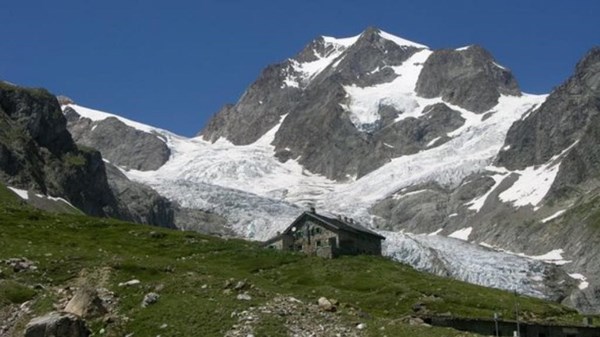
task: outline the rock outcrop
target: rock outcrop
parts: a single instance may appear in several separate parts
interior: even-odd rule
[[[416,91],[420,96],[428,98],[442,97],[444,101],[454,104],[474,112],[481,113],[490,109],[496,105],[501,94],[510,95],[521,95],[519,86],[509,70],[497,64],[490,53],[481,47],[476,45],[457,50],[449,49],[434,51],[424,64],[416,86]]]
[[[600,141],[600,134],[597,129],[600,124],[600,46],[593,49],[577,64],[574,75],[552,93],[544,104],[525,118],[512,126],[507,135],[505,146],[507,150],[500,152],[497,161],[498,165],[513,169],[522,169],[526,167],[538,165],[548,162],[552,157],[560,154],[565,150],[570,149],[562,163],[557,177],[553,184],[551,194],[556,195],[561,195],[569,192],[573,186],[586,182],[589,178],[595,178],[600,172],[600,150],[597,145]]]
[[[169,159],[170,151],[164,140],[157,135],[141,131],[127,125],[116,118],[112,117],[95,122],[87,118],[83,118],[72,108],[67,106],[63,111],[68,122],[67,126],[74,140],[78,144],[94,148],[101,152],[103,157],[111,162],[124,168],[144,171],[157,169]]]
[[[35,318],[28,323],[25,332],[25,337],[88,337],[91,333],[82,319],[75,315],[71,314],[64,314],[53,312],[43,316]]]
[[[5,184],[39,192],[45,194],[63,197],[87,214],[101,216],[119,216],[117,202],[108,185],[101,155],[97,151],[78,147],[73,140],[66,127],[66,122],[56,98],[44,89],[27,89],[0,82],[0,178]]]

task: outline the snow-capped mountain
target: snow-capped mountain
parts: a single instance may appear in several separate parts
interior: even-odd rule
[[[184,207],[206,210],[225,217],[235,234],[262,241],[286,227],[308,204],[315,204],[317,209],[350,216],[386,235],[386,254],[421,269],[476,283],[564,301],[586,311],[598,310],[600,301],[594,292],[598,285],[598,257],[593,244],[599,237],[590,225],[579,227],[571,237],[576,221],[594,214],[592,205],[577,214],[577,208],[594,199],[577,194],[553,195],[565,161],[573,168],[574,155],[593,143],[593,133],[586,139],[568,136],[531,162],[514,150],[538,153],[536,149],[552,135],[532,139],[524,137],[542,123],[553,124],[559,112],[555,112],[556,101],[569,102],[566,106],[575,120],[583,106],[590,117],[564,132],[578,130],[584,123],[591,133],[598,106],[598,49],[583,60],[570,84],[548,96],[522,93],[510,71],[478,45],[437,51],[371,27],[358,36],[347,38],[319,37],[293,58],[266,68],[235,105],[224,106],[196,138],[188,138],[71,103],[63,105],[64,112],[72,115],[69,128],[85,144],[99,148],[108,162],[118,166],[128,178],[148,186]],[[132,129],[143,134],[118,144],[102,143]],[[563,180],[562,185],[574,186],[588,182],[595,176],[578,174],[579,180]],[[129,128],[116,134],[106,123],[115,119]],[[595,170],[593,155],[584,170]],[[542,130],[556,130],[550,125]]]

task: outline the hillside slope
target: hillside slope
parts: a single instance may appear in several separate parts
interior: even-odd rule
[[[0,266],[0,319],[3,336],[20,336],[26,323],[34,316],[64,308],[70,298],[84,289],[95,289],[104,311],[91,311],[85,315],[92,332],[110,336],[136,335],[189,336],[238,336],[253,333],[257,335],[286,336],[296,332],[333,336],[339,333],[349,336],[465,336],[470,335],[452,330],[425,326],[415,317],[439,314],[467,317],[490,317],[497,311],[507,319],[513,317],[515,300],[519,302],[522,320],[562,323],[580,322],[581,318],[573,310],[556,304],[497,290],[489,289],[418,272],[407,266],[382,258],[361,256],[329,260],[263,249],[253,243],[240,240],[224,240],[191,232],[176,231],[83,216],[51,214],[29,208],[7,189],[0,185],[0,260],[5,262]],[[322,296],[340,301],[336,312],[323,311],[314,303]],[[6,263],[11,259],[28,262],[28,266],[17,270]],[[148,293],[157,293],[156,303],[140,306]]]

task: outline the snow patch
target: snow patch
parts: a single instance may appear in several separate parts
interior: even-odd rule
[[[380,36],[385,39],[393,42],[400,46],[406,46],[418,48],[427,49],[428,47],[424,45],[411,41],[405,39],[388,33],[380,30],[379,33]]]
[[[567,274],[572,278],[580,281],[578,288],[581,290],[588,288],[589,284],[589,282],[587,282],[587,278],[583,275],[578,273],[574,273],[570,274]]]
[[[494,65],[499,68],[503,70],[507,70],[506,68],[499,64],[495,62],[493,62]]]
[[[560,265],[566,264],[572,262],[569,260],[565,260],[562,255],[565,251],[562,249],[556,249],[544,254],[536,256],[530,256],[523,254],[516,254],[518,255],[530,258],[536,260],[542,261],[555,264]]]
[[[412,192],[394,194],[392,198],[395,200],[397,200],[410,196],[418,194],[429,191],[428,189],[422,189],[424,190],[410,191]]]
[[[441,228],[437,230],[428,234],[428,236],[432,236],[437,235],[443,231],[443,228]]]
[[[24,190],[8,186],[6,187],[8,188],[16,194],[22,199],[24,200],[28,200],[29,199],[28,192],[27,190]]]
[[[449,235],[447,236],[449,237],[459,239],[464,241],[468,241],[468,239],[473,229],[472,227],[468,227],[460,230],[458,230]]]
[[[403,113],[401,114],[402,118],[407,118],[413,116],[417,116],[422,113],[414,91],[418,77],[421,71],[423,62],[425,62],[432,52],[428,50],[423,50],[416,53],[399,66],[391,67],[398,76],[393,81],[369,87],[359,87],[355,85],[343,86],[348,95],[347,102],[342,107],[349,112],[352,123],[361,131],[368,131],[381,117],[379,113],[379,109],[384,106],[390,106]]]
[[[550,216],[541,220],[543,224],[550,221],[561,216],[562,214],[566,212],[566,210],[559,210]]]
[[[434,145],[437,141],[441,139],[441,137],[436,137],[427,144],[426,147],[430,147]]]
[[[518,180],[509,188],[500,194],[499,197],[503,202],[510,202],[517,207],[522,207],[528,205],[537,206],[542,200],[548,192],[554,181],[559,170],[560,164],[557,160],[562,157],[574,146],[579,142],[575,142],[559,154],[554,156],[546,163],[537,167],[532,166],[528,167],[523,170],[512,171],[520,176]]]

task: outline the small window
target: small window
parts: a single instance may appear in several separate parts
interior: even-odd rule
[[[316,243],[317,247],[321,247],[322,245],[322,244],[321,240],[317,240]]]

